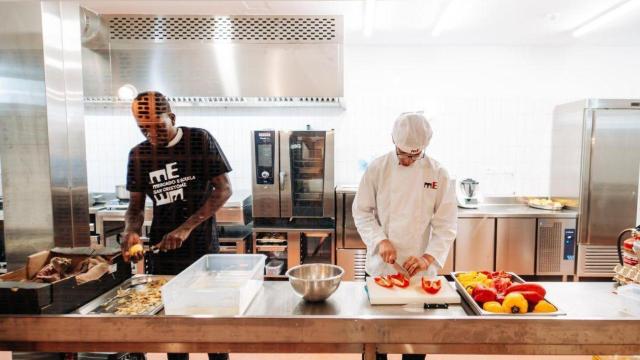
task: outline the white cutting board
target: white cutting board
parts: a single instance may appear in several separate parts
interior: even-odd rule
[[[442,288],[437,294],[429,294],[424,291],[421,286],[421,276],[415,276],[410,281],[409,287],[405,288],[394,287],[390,288],[385,288],[376,284],[373,277],[367,277],[366,282],[369,300],[372,305],[399,305],[419,303],[429,304],[433,303],[438,304],[456,304],[461,302],[461,298],[455,289],[449,283],[444,276],[438,276],[442,283]]]

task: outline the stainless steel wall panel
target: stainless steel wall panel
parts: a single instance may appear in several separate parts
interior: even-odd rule
[[[580,187],[581,156],[582,152],[584,122],[583,115],[586,103],[585,101],[580,101],[558,106],[554,109],[552,131],[552,149],[550,179],[550,196],[557,198],[569,198],[577,201],[579,197]]]
[[[5,239],[5,248],[9,271],[21,267],[29,254],[53,247],[53,222],[51,202],[47,128],[41,8],[39,2],[0,2],[0,11],[5,17],[0,28],[0,78],[7,82],[2,84],[3,91],[0,97],[0,158],[1,156]]]
[[[114,94],[118,90],[113,90],[111,84],[111,69],[109,47],[109,37],[108,28],[105,23],[104,19],[97,14],[85,8],[81,8],[80,13],[82,53],[82,64],[83,94],[87,96],[98,94]]]
[[[56,246],[90,246],[89,221],[84,126],[84,109],[83,105],[80,18],[80,9],[77,2],[42,2],[43,21],[43,45],[47,103],[47,109],[51,171],[51,184],[53,208],[55,242]]]

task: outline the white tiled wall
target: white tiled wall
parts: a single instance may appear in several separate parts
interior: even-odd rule
[[[392,149],[390,132],[393,121],[399,112],[422,109],[433,116],[434,137],[427,152],[446,166],[455,177],[474,177],[480,181],[483,193],[494,195],[547,195],[549,185],[550,139],[553,107],[557,104],[588,97],[615,98],[640,98],[640,83],[635,75],[640,65],[640,47],[444,47],[345,46],[345,90],[346,110],[326,109],[219,109],[175,108],[178,125],[204,127],[216,137],[234,169],[230,175],[235,189],[250,189],[250,130],[266,128],[287,129],[303,128],[307,123],[316,129],[336,129],[336,183],[358,183],[362,170],[362,164]],[[127,154],[130,148],[143,139],[127,109],[88,110],[86,116],[87,153],[89,187],[91,191],[114,191],[114,186],[125,182]]]

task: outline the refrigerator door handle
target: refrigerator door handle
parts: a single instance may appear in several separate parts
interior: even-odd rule
[[[279,174],[280,191],[284,191],[285,189],[285,180],[286,174],[284,171],[280,171]]]

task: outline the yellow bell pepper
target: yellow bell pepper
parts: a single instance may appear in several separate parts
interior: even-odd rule
[[[487,275],[481,273],[475,272],[466,272],[457,275],[458,280],[465,288],[469,285],[474,285],[479,282],[483,282],[488,279]]]
[[[514,314],[521,313],[526,313],[528,309],[528,302],[522,294],[517,292],[513,292],[506,295],[504,300],[502,304],[502,311],[506,313],[510,313]]]
[[[490,312],[496,313],[500,313],[503,312],[502,307],[502,306],[499,302],[495,301],[488,301],[483,304],[483,310]]]
[[[534,308],[533,312],[538,313],[546,313],[553,312],[557,311],[557,308],[553,305],[545,300],[542,300],[538,302]]]

